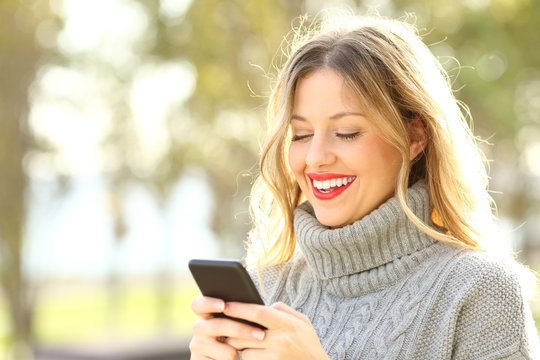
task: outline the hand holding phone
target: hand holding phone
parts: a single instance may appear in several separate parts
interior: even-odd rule
[[[210,260],[194,259],[189,262],[189,268],[201,292],[205,296],[222,299],[226,302],[237,302],[250,303],[264,305],[264,303],[248,273],[240,262],[232,260]],[[242,322],[262,329],[266,329],[264,326],[242,319],[231,318],[234,320]],[[230,318],[222,313],[217,313],[213,316]]]

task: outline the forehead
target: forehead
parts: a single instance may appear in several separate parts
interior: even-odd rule
[[[329,68],[324,68],[312,72],[300,78],[296,85],[293,101],[293,110],[306,112],[319,111],[326,109],[339,109],[343,111],[357,111],[361,110],[362,106],[360,99],[347,85],[344,79],[336,70]]]

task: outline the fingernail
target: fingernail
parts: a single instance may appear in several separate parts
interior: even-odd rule
[[[263,340],[265,336],[265,332],[263,330],[257,329],[252,331],[252,336],[256,339],[261,341]]]
[[[217,311],[221,312],[224,311],[224,303],[222,301],[218,301],[214,303],[214,307]]]

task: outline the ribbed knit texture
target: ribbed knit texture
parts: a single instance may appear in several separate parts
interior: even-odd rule
[[[311,206],[306,202],[295,210],[294,224],[297,241],[301,250],[287,263],[262,269],[267,304],[279,301],[286,303],[309,317],[328,355],[334,360],[351,359],[538,359],[538,339],[528,304],[523,296],[519,267],[512,260],[495,257],[487,252],[478,252],[462,249],[438,242],[418,230],[401,209],[398,199],[394,197],[354,224],[336,229],[331,229],[320,224],[315,217]],[[432,207],[425,183],[419,182],[408,190],[408,200],[412,210],[420,219],[429,224]]]

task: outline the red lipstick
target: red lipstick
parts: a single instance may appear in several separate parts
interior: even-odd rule
[[[329,200],[335,198],[341,194],[353,183],[356,178],[356,176],[345,175],[341,174],[331,173],[309,173],[307,174],[310,179],[311,184],[313,193],[316,198],[322,200]],[[328,192],[323,192],[318,189],[314,185],[313,181],[322,181],[334,179],[345,178],[350,178],[353,177],[354,179],[346,184],[335,188]]]

